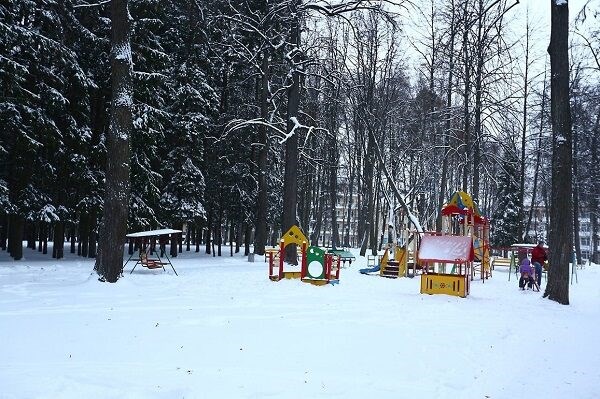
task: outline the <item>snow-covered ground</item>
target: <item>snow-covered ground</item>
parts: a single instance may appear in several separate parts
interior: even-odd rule
[[[138,267],[132,275],[128,264],[125,276],[116,284],[99,283],[92,272],[93,262],[69,255],[60,262],[26,249],[25,259],[13,263],[4,252],[0,253],[0,398],[166,398],[498,398],[599,398],[600,370],[600,266],[589,266],[578,271],[578,283],[571,285],[571,306],[563,306],[541,298],[541,293],[519,291],[514,275],[509,283],[507,271],[497,269],[491,281],[473,281],[469,298],[419,295],[419,278],[392,280],[357,273],[367,261],[360,259],[342,271],[339,285],[318,287],[292,280],[269,282],[266,262],[249,263],[242,255],[215,257],[187,252],[172,260],[179,274]]]

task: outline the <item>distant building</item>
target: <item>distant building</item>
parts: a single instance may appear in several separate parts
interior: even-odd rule
[[[549,220],[547,216],[546,209],[545,207],[538,206],[533,209],[532,218],[530,228],[527,235],[533,243],[534,242],[541,239],[547,242],[548,232],[547,234]],[[580,214],[580,228],[579,235],[582,258],[589,259],[592,252],[592,236],[589,211],[584,210]],[[530,211],[530,207],[525,207],[525,219],[527,219]],[[597,246],[596,251],[600,250]]]
[[[350,194],[349,179],[344,176],[338,176],[338,191],[336,201],[336,217],[339,236],[339,241],[338,246],[351,247],[357,247],[359,242],[358,237],[358,191],[356,186],[352,191],[352,197]],[[332,234],[331,223],[328,212],[325,216],[322,230],[319,233],[319,244],[329,247],[332,243],[331,236]]]

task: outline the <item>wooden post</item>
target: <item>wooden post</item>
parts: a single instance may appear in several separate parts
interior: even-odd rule
[[[285,253],[285,243],[283,239],[280,241],[279,260],[280,263],[279,268],[279,279],[281,280],[283,277],[283,268]]]
[[[302,258],[301,265],[301,279],[303,279],[307,274],[307,264],[306,253],[307,245],[306,241],[303,241],[302,246],[301,254]]]

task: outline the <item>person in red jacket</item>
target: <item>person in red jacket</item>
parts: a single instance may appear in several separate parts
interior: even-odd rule
[[[531,255],[531,261],[534,266],[536,274],[536,278],[538,285],[541,285],[542,266],[547,259],[547,255],[546,251],[543,246],[544,245],[543,241],[539,241],[536,247],[533,248]]]

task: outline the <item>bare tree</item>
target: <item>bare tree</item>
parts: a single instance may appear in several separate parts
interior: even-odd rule
[[[291,0],[289,6],[289,12],[291,16],[290,39],[289,37],[290,49],[288,54],[291,70],[290,78],[287,91],[288,96],[287,115],[287,131],[288,136],[285,145],[284,199],[283,200],[283,211],[282,230],[285,232],[296,223],[297,213],[297,194],[298,182],[297,178],[298,162],[298,134],[296,134],[299,103],[300,101],[300,58],[301,54],[300,45],[300,21],[298,5],[299,0]],[[289,245],[286,250],[286,261],[293,264],[297,264],[296,251],[295,245]]]
[[[599,239],[599,206],[600,192],[599,194],[598,184],[595,184],[590,197],[590,216],[591,238],[591,254],[590,259],[596,263],[600,263],[600,251],[598,251]],[[600,134],[600,111],[596,118],[594,129],[591,141],[591,163],[592,167],[591,178],[592,182],[598,182],[600,178],[600,156],[598,149],[600,144],[599,140]]]
[[[526,21],[525,42],[525,46],[524,50],[525,54],[523,84],[523,120],[521,128],[521,145],[520,174],[519,211],[519,222],[518,236],[523,239],[527,234],[527,230],[523,229],[525,188],[526,164],[526,149],[528,125],[528,104],[530,77],[529,73],[530,63],[530,44],[531,30],[528,11],[527,9]],[[533,201],[531,206],[533,207]]]
[[[451,0],[448,11],[449,15],[449,27],[448,38],[446,44],[446,50],[448,66],[447,71],[446,96],[446,109],[444,113],[445,119],[443,142],[444,153],[442,161],[442,169],[440,179],[440,185],[438,201],[438,214],[436,220],[436,231],[442,231],[442,215],[441,210],[447,195],[446,192],[448,184],[448,167],[450,152],[450,140],[452,125],[452,108],[453,88],[455,68],[455,42],[458,30],[458,27],[456,23],[458,11],[454,0]]]
[[[547,95],[546,97],[547,77],[545,72],[542,86],[539,128],[536,146],[536,159],[534,167],[533,181],[531,191],[531,205],[528,214],[527,221],[524,228],[524,234],[527,235],[531,228],[533,216],[537,200],[540,176],[540,172],[542,160],[542,146],[544,135],[544,129],[546,118],[545,119],[546,111],[546,103]]]

